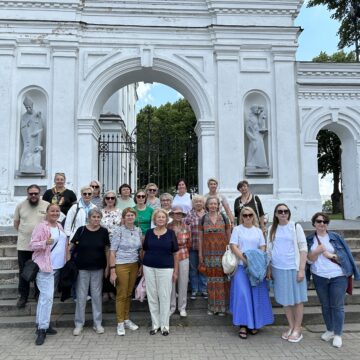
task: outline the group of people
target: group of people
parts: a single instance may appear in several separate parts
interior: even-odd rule
[[[248,181],[242,180],[237,187],[241,194],[235,201],[232,213],[226,197],[218,192],[218,182],[214,177],[208,180],[209,193],[203,195],[190,195],[187,191],[186,180],[180,179],[176,185],[176,194],[162,193],[159,198],[157,184],[150,183],[131,197],[132,189],[128,184],[121,185],[117,191],[109,190],[101,197],[101,184],[95,179],[81,189],[81,198],[77,201],[75,193],[65,187],[65,174],[56,173],[55,186],[45,192],[41,201],[39,188],[36,184],[28,187],[26,200],[16,208],[14,226],[19,230],[18,251],[20,273],[26,260],[32,257],[39,267],[36,282],[39,292],[36,316],[37,332],[36,345],[43,344],[47,335],[55,334],[56,330],[51,327],[50,320],[54,292],[62,269],[69,260],[77,266],[78,274],[72,294],[76,301],[74,337],[81,334],[85,323],[85,310],[87,298],[91,296],[94,331],[99,334],[105,332],[102,323],[102,301],[114,298],[117,322],[117,335],[124,336],[127,330],[137,330],[139,326],[130,319],[131,297],[138,277],[144,277],[147,298],[152,324],[150,335],[160,334],[169,336],[171,315],[178,311],[181,317],[187,317],[187,291],[190,283],[192,301],[201,296],[208,300],[208,316],[225,316],[228,312],[232,314],[233,324],[239,327],[239,337],[244,340],[249,335],[256,335],[263,326],[273,323],[274,319],[269,294],[269,284],[273,287],[275,300],[284,307],[289,326],[280,338],[295,343],[302,340],[303,305],[307,300],[306,264],[311,267],[314,285],[320,301],[327,331],[320,337],[325,341],[331,341],[334,347],[342,346],[342,329],[344,321],[344,300],[349,278],[360,279],[360,275],[346,242],[339,234],[326,231],[330,220],[325,213],[316,213],[311,219],[316,231],[306,238],[301,225],[292,221],[290,208],[282,202],[275,207],[271,226],[266,229],[263,208],[259,197],[251,193]],[[231,276],[224,273],[222,259],[228,244],[239,262]],[[25,306],[29,293],[29,285],[20,279],[18,307]]]

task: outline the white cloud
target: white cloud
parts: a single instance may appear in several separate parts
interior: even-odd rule
[[[140,82],[138,88],[137,87],[137,92],[139,100],[140,101],[144,101],[144,99],[146,99],[152,88],[153,84],[146,83],[142,82]]]

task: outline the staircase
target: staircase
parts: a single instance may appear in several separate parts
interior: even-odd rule
[[[24,309],[16,308],[18,275],[17,264],[16,237],[15,231],[9,228],[0,229],[0,328],[15,327],[33,327],[35,322],[36,304],[31,291],[29,301]],[[179,314],[174,314],[171,318],[171,326],[177,326],[227,325],[231,325],[231,316],[221,317],[207,315],[207,300],[199,297],[195,300],[188,299],[188,318],[180,318]],[[68,327],[73,326],[75,304],[71,298],[62,303],[56,293],[53,306],[52,319],[55,326]],[[309,283],[308,301],[305,305],[303,325],[323,324],[320,306],[312,283]],[[354,281],[354,290],[352,296],[346,296],[346,302],[345,311],[347,324],[354,323],[360,323],[360,281]],[[351,227],[347,229],[342,226],[337,228],[333,225],[332,229],[343,235],[351,249],[357,264],[360,265],[360,223],[356,223],[356,228]],[[132,301],[131,318],[142,327],[150,324],[150,317],[147,302]],[[106,326],[116,326],[116,321],[114,300],[103,304],[104,319],[102,323]],[[271,295],[276,325],[286,325],[286,319],[283,310],[274,300]],[[87,305],[87,319],[91,324],[91,304],[90,301]],[[308,224],[304,224],[305,233],[309,232],[311,228]]]

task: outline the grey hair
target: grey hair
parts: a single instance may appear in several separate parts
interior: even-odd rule
[[[100,215],[100,217],[101,219],[103,215],[102,214],[101,210],[96,207],[91,209],[90,209],[88,213],[88,217],[90,218],[91,216],[95,214]]]

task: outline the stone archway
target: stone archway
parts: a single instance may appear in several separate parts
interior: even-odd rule
[[[213,117],[208,95],[205,90],[206,80],[196,71],[185,70],[184,66],[168,59],[152,57],[150,62],[145,52],[142,57],[128,58],[120,60],[116,57],[109,57],[100,63],[90,72],[82,86],[87,89],[79,100],[78,117],[78,129],[79,145],[78,156],[79,170],[78,174],[79,182],[86,180],[80,167],[91,166],[92,177],[96,172],[95,153],[90,150],[96,148],[95,143],[100,130],[97,120],[104,104],[111,95],[122,87],[135,82],[160,82],[173,88],[182,94],[189,102],[193,109],[197,119],[196,131],[198,138],[198,165],[199,191],[202,192],[207,178],[211,176],[215,171],[213,163],[206,158],[204,148],[215,148],[215,129]],[[86,166],[83,161],[86,151],[91,154]]]
[[[303,174],[312,178],[307,178],[308,184],[312,184],[312,189],[314,194],[316,188],[319,195],[318,179],[317,156],[317,142],[316,137],[320,130],[325,129],[329,130],[335,133],[341,141],[342,153],[341,161],[342,165],[342,184],[343,192],[344,214],[344,219],[356,219],[360,214],[358,210],[358,206],[360,199],[360,183],[359,179],[360,171],[360,126],[356,119],[359,115],[355,109],[345,108],[327,109],[321,108],[317,108],[309,114],[304,123],[304,149],[302,158],[307,160],[302,165],[307,168]]]

